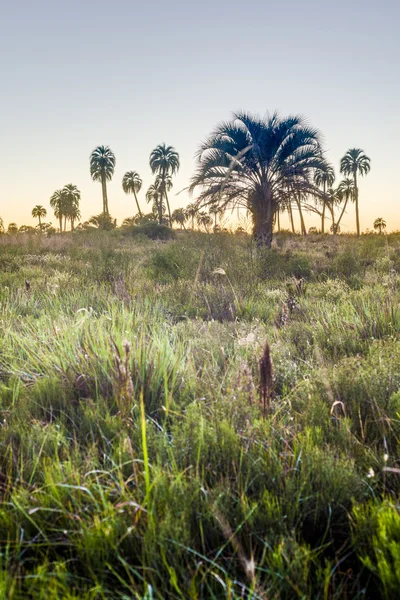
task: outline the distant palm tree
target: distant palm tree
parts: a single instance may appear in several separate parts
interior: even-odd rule
[[[17,235],[18,233],[18,225],[14,222],[10,223],[9,224],[7,230],[8,234],[13,235]]]
[[[66,228],[66,219],[70,220],[71,224],[71,230],[75,229],[74,228],[74,224],[75,220],[79,219],[80,215],[79,206],[81,195],[76,185],[70,184],[66,184],[62,190],[64,206],[64,231]]]
[[[384,219],[382,218],[378,218],[374,221],[373,226],[375,230],[379,230],[379,234],[383,233],[382,232],[382,230],[386,229],[386,223]]]
[[[209,228],[212,224],[212,220],[211,216],[204,211],[202,211],[197,213],[196,219],[199,226],[203,226],[208,234]]]
[[[46,216],[47,214],[47,210],[41,205],[37,205],[33,208],[32,213],[32,217],[34,218],[38,218],[39,224],[39,230],[41,230],[42,223],[41,222],[41,218]]]
[[[314,177],[314,181],[319,188],[322,188],[323,193],[322,204],[321,229],[322,233],[325,233],[325,212],[327,204],[327,200],[326,196],[328,188],[332,188],[332,186],[335,180],[335,175],[333,167],[329,164],[325,163],[322,167],[315,170]]]
[[[142,180],[139,175],[136,171],[129,171],[124,174],[122,182],[122,186],[123,190],[126,194],[132,193],[135,199],[138,211],[140,217],[143,216],[137,198],[137,194],[140,190],[142,186]]]
[[[313,181],[313,170],[321,167],[323,163],[319,134],[299,117],[289,117],[282,120],[276,113],[264,119],[241,112],[234,115],[233,121],[221,123],[202,145],[198,154],[198,164],[197,171],[191,181],[190,191],[201,188],[198,200],[200,206],[218,205],[223,208],[244,207],[251,214],[253,222],[253,233],[258,245],[271,246],[274,216],[278,207],[291,196],[299,204],[306,194],[321,194]]]
[[[115,156],[111,149],[107,146],[99,146],[94,149],[90,156],[90,171],[93,181],[100,181],[102,186],[103,208],[103,213],[108,216],[109,212],[107,192],[107,181],[111,180],[113,176],[115,168],[116,160]]]
[[[347,176],[352,176],[354,185],[354,197],[356,208],[356,221],[357,235],[360,236],[359,207],[359,202],[358,204],[359,197],[357,181],[357,175],[363,176],[368,174],[370,170],[370,158],[363,153],[363,150],[354,148],[349,150],[341,160],[340,167],[341,173]]]
[[[157,173],[161,181],[160,190],[163,197],[165,197],[168,210],[169,220],[170,225],[172,228],[172,217],[167,192],[170,189],[167,185],[167,177],[172,175],[178,172],[180,166],[179,155],[174,148],[163,143],[159,145],[151,152],[150,159],[150,166],[153,174]],[[172,181],[170,186],[172,188]]]
[[[0,234],[3,233],[4,233],[4,222],[2,218],[0,216]]]
[[[158,186],[152,184],[146,193],[146,199],[148,203],[151,202],[153,203],[152,209],[153,213],[157,215],[159,225],[163,224],[164,214],[165,210],[165,206],[163,200],[163,196]]]
[[[172,221],[175,222],[180,225],[181,229],[184,228],[186,231],[185,224],[187,218],[185,210],[182,208],[178,208],[173,211],[172,216]]]
[[[198,210],[198,208],[196,204],[195,203],[191,203],[186,207],[185,212],[187,216],[188,220],[190,217],[192,224],[192,230],[194,230],[194,220],[197,214]]]
[[[214,218],[214,230],[218,225],[218,217],[222,215],[223,214],[223,210],[220,207],[216,206],[211,206],[209,210],[210,216],[211,214]]]
[[[59,220],[59,228],[60,234],[63,230],[62,223],[64,214],[66,207],[65,196],[63,190],[59,189],[54,192],[50,199],[50,205],[53,209],[55,217]]]
[[[339,230],[341,221],[346,209],[349,200],[354,202],[355,196],[354,180],[347,178],[340,183],[336,191],[336,197],[341,203],[344,199],[344,205],[336,225],[337,230]]]

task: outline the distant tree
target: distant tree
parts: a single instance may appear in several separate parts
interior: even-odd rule
[[[4,223],[2,218],[0,216],[0,234],[4,233]]]
[[[355,191],[353,179],[347,178],[340,183],[335,193],[336,197],[340,202],[344,201],[344,205],[338,220],[336,224],[338,230],[340,230],[340,223],[345,212],[347,205],[349,201],[354,201],[355,197]]]
[[[122,227],[131,227],[135,225],[136,223],[136,218],[134,217],[128,217],[124,219],[122,223]]]
[[[278,207],[290,197],[299,205],[307,194],[317,195],[320,193],[313,181],[313,171],[323,165],[323,161],[319,133],[298,117],[280,118],[276,113],[264,119],[240,111],[230,122],[225,122],[218,126],[202,145],[198,154],[198,166],[190,186],[190,191],[200,188],[198,202],[200,206],[218,205],[222,208],[244,207],[251,214],[253,222],[253,233],[258,245],[271,247],[274,217]]]
[[[33,208],[32,213],[32,217],[34,218],[38,218],[39,224],[39,230],[41,230],[41,219],[47,215],[47,210],[41,205],[37,205]]]
[[[378,218],[374,221],[373,226],[375,230],[378,230],[379,234],[382,234],[382,230],[385,230],[386,228],[386,223],[384,219],[382,218]]]
[[[50,205],[53,209],[55,217],[59,220],[59,228],[60,234],[63,230],[63,219],[66,207],[65,197],[64,193],[62,189],[57,189],[53,194],[50,199]]]
[[[194,220],[197,214],[198,210],[198,208],[196,204],[195,203],[191,203],[186,207],[185,212],[187,216],[188,220],[190,217],[192,225],[192,230],[194,230]]]
[[[220,207],[216,206],[211,206],[209,210],[210,215],[214,217],[214,229],[217,227],[218,223],[218,217],[219,217],[223,214],[223,210]]]
[[[19,228],[18,233],[36,234],[37,233],[37,229],[34,227],[26,225],[21,225]]]
[[[116,219],[114,219],[108,214],[101,213],[98,215],[92,216],[88,221],[83,224],[83,226],[90,229],[92,227],[101,230],[108,231],[112,230],[116,228]]]
[[[209,234],[209,229],[212,224],[212,219],[210,215],[204,211],[201,211],[197,213],[196,217],[197,223],[200,227],[204,227],[205,231]]]
[[[71,225],[72,232],[74,228],[74,222],[80,218],[80,213],[79,206],[80,202],[81,194],[76,185],[68,184],[63,187],[62,193],[63,197],[63,201],[64,231],[66,228],[66,221],[70,219]]]
[[[357,235],[360,236],[359,205],[359,194],[357,180],[357,175],[363,176],[368,174],[370,170],[370,158],[364,154],[363,150],[354,148],[349,150],[341,160],[340,167],[341,173],[347,176],[352,176],[354,185],[354,197],[356,208],[356,221]]]
[[[167,182],[167,177],[172,175],[178,172],[180,166],[179,155],[174,148],[163,143],[159,145],[151,152],[150,159],[150,167],[153,173],[159,175],[160,179],[158,188],[167,205],[170,227],[172,227],[172,217],[167,193],[168,189]]]
[[[181,229],[184,228],[186,231],[185,224],[187,217],[185,211],[183,208],[178,208],[173,211],[172,216],[172,221],[175,222],[180,225]]]
[[[18,233],[18,227],[16,223],[14,222],[13,222],[8,225],[7,231],[9,235],[17,235]]]
[[[137,194],[140,190],[142,186],[142,180],[139,175],[136,171],[129,171],[124,174],[122,182],[122,186],[123,190],[126,194],[133,194],[134,196],[139,215],[139,216],[143,216],[137,198]]]
[[[328,188],[332,188],[333,184],[335,180],[335,175],[333,167],[329,163],[324,163],[321,167],[315,170],[314,177],[314,181],[317,186],[323,190],[322,202],[321,229],[322,233],[325,233],[325,213],[327,204],[329,200],[327,196],[327,192]]]
[[[153,214],[157,215],[158,219],[158,223],[161,225],[164,221],[165,205],[163,201],[163,195],[160,189],[156,184],[152,184],[146,193],[146,199],[148,203],[152,201],[152,206]]]
[[[90,173],[93,181],[100,181],[102,186],[103,208],[103,214],[107,216],[109,215],[109,211],[107,191],[107,181],[111,180],[114,174],[116,159],[114,154],[108,146],[99,146],[94,149],[90,156]]]

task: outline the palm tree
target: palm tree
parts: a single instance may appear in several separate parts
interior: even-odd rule
[[[185,225],[186,219],[187,221],[187,216],[185,210],[182,208],[178,208],[173,211],[172,216],[172,221],[175,222],[180,225],[182,231],[182,228],[186,230]]]
[[[103,208],[103,212],[105,215],[109,215],[108,199],[107,194],[107,187],[106,183],[112,179],[114,173],[116,161],[115,155],[108,146],[99,146],[94,149],[90,156],[90,171],[93,181],[100,181],[102,186]]]
[[[175,174],[179,170],[180,164],[179,159],[179,155],[172,146],[166,146],[164,143],[159,145],[151,152],[150,159],[150,166],[153,174],[157,173],[161,179],[162,185],[160,186],[160,190],[166,201],[169,217],[170,227],[172,227],[172,217],[167,192],[170,188],[168,189],[166,181],[168,176]]]
[[[363,150],[354,148],[349,150],[341,160],[340,165],[340,172],[345,175],[353,177],[354,189],[354,196],[356,208],[356,219],[357,235],[360,236],[359,207],[358,202],[359,198],[357,180],[357,175],[363,176],[368,174],[370,170],[370,158],[364,154]]]
[[[2,218],[0,216],[0,234],[3,233],[4,233],[4,222]]]
[[[209,213],[214,216],[214,229],[217,228],[218,224],[217,220],[219,219],[217,218],[223,214],[223,210],[221,210],[221,208],[217,206],[211,206],[209,210]]]
[[[66,228],[66,221],[68,218],[71,222],[71,231],[74,227],[74,221],[80,218],[79,204],[81,196],[80,192],[76,186],[72,184],[68,184],[64,186],[62,192],[63,196],[64,208],[64,231]]]
[[[158,216],[158,221],[159,225],[163,225],[163,218],[165,210],[165,206],[163,200],[163,196],[158,186],[154,184],[152,184],[146,193],[146,198],[147,202],[153,202],[153,208],[152,206],[153,213]]]
[[[204,211],[202,211],[197,213],[196,218],[198,225],[204,227],[207,233],[209,232],[209,228],[212,223],[212,219],[211,216]]]
[[[317,186],[322,189],[324,197],[323,196],[322,203],[323,203],[321,221],[321,229],[322,233],[325,233],[325,213],[327,202],[326,196],[328,188],[332,188],[332,186],[335,180],[335,175],[333,167],[330,164],[326,163],[320,168],[315,170],[314,177],[314,181]]]
[[[192,223],[192,230],[194,230],[194,220],[197,214],[198,210],[198,208],[196,204],[194,203],[192,203],[187,206],[185,211],[188,219],[190,218]]]
[[[313,170],[322,166],[323,162],[319,135],[316,130],[306,125],[301,117],[280,118],[276,113],[263,119],[242,112],[234,115],[232,122],[222,123],[201,146],[198,155],[198,164],[197,171],[191,181],[190,191],[200,187],[201,191],[197,202],[199,206],[216,205],[226,208],[244,207],[252,215],[254,236],[259,245],[271,246],[274,214],[281,203],[287,202],[289,194],[298,202],[307,192],[316,195],[321,193],[312,182]]]
[[[335,231],[340,231],[340,223],[344,214],[349,200],[353,202],[355,198],[354,185],[353,179],[348,178],[344,178],[339,185],[335,193],[337,199],[341,203],[344,199],[344,205],[338,220],[335,227],[336,227]]]
[[[66,207],[64,191],[60,189],[54,192],[50,199],[50,205],[53,209],[55,217],[59,220],[59,228],[60,234],[63,230],[62,225],[62,221]]]
[[[379,234],[383,233],[382,232],[382,230],[386,229],[386,223],[384,219],[382,218],[378,218],[374,221],[373,226],[375,230],[379,230]]]
[[[136,171],[127,171],[123,177],[122,181],[122,185],[123,191],[127,194],[132,193],[135,199],[138,211],[140,217],[143,216],[137,198],[137,194],[140,190],[142,186],[142,180],[139,175]]]
[[[47,214],[47,210],[41,205],[37,205],[33,208],[32,213],[32,217],[34,218],[38,218],[39,224],[39,230],[41,230],[42,223],[41,222],[41,218],[46,216]]]
[[[10,223],[9,224],[7,230],[8,234],[13,235],[17,235],[18,233],[18,225],[14,222]]]

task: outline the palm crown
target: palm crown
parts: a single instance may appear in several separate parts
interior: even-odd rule
[[[273,216],[279,205],[293,195],[297,198],[306,193],[320,194],[312,180],[313,170],[324,166],[318,131],[310,127],[299,117],[280,118],[276,113],[263,119],[242,112],[234,115],[233,121],[221,123],[206,141],[200,147],[197,158],[198,166],[190,186],[191,191],[201,188],[198,200],[198,205],[217,204],[223,208],[244,206],[252,215],[255,236],[260,244],[271,245]]]
[[[32,217],[37,218],[38,218],[39,222],[39,228],[41,228],[41,218],[46,216],[47,214],[47,210],[41,205],[37,205],[33,208],[32,213]]]

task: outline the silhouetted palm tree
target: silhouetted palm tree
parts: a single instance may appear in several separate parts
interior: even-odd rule
[[[379,231],[379,234],[383,233],[382,232],[382,230],[386,229],[386,223],[384,219],[382,218],[378,218],[374,221],[373,225],[374,229]]]
[[[197,213],[196,218],[197,224],[204,227],[207,233],[209,232],[209,228],[212,224],[212,219],[210,215],[204,211],[202,211]]]
[[[122,185],[123,191],[127,194],[132,193],[135,199],[138,211],[140,217],[143,216],[137,198],[137,194],[140,190],[142,186],[142,180],[139,175],[136,171],[129,171],[124,174],[122,181]]]
[[[163,196],[158,186],[152,184],[146,193],[146,199],[148,203],[151,202],[153,203],[152,209],[154,214],[156,214],[158,218],[158,222],[160,225],[163,224],[164,213],[165,211],[165,206],[163,200]]]
[[[354,148],[347,151],[344,157],[341,159],[340,168],[341,173],[347,176],[352,176],[354,184],[354,197],[356,208],[356,221],[357,235],[360,236],[359,207],[359,202],[358,204],[359,197],[357,181],[357,175],[363,176],[368,174],[370,170],[370,158],[363,153],[363,150]]]
[[[0,234],[3,233],[4,233],[4,222],[2,218],[0,216]]]
[[[90,173],[94,181],[100,181],[102,186],[103,208],[103,212],[105,215],[109,215],[108,199],[107,194],[107,181],[111,180],[113,176],[115,168],[116,160],[115,156],[111,149],[107,146],[99,146],[94,149],[90,156]]]
[[[166,178],[178,172],[180,166],[179,155],[172,146],[166,146],[164,143],[157,146],[152,152],[150,156],[150,166],[153,173],[157,173],[161,180],[160,191],[165,198],[168,210],[170,226],[172,227],[172,220],[170,207],[167,193],[168,189]]]
[[[326,196],[328,188],[332,188],[333,184],[335,180],[335,175],[333,167],[330,164],[326,163],[320,168],[315,170],[314,177],[314,181],[319,188],[322,188],[323,193],[322,204],[321,229],[322,233],[325,233],[325,213],[327,202],[327,198]]]
[[[38,218],[39,224],[39,230],[41,230],[42,223],[41,222],[41,218],[46,216],[47,214],[47,210],[41,205],[37,205],[33,208],[32,213],[32,217],[34,218]]]
[[[196,216],[198,211],[198,207],[195,203],[191,203],[186,207],[185,211],[188,219],[190,218],[192,223],[192,230],[194,230],[194,220]]]
[[[282,119],[276,114],[263,119],[242,112],[235,115],[231,122],[222,123],[201,146],[198,155],[198,167],[190,186],[191,191],[200,187],[201,191],[198,200],[199,206],[210,205],[217,205],[223,208],[236,207],[245,207],[252,215],[254,235],[259,245],[271,246],[274,214],[281,203],[285,202],[290,194],[298,203],[305,193],[318,195],[320,192],[313,182],[313,171],[323,165],[319,135],[316,130],[306,125],[300,117],[290,117]]]
[[[66,222],[68,218],[71,222],[71,230],[75,229],[74,228],[74,221],[80,218],[79,204],[81,195],[76,185],[68,184],[64,186],[62,192],[63,196],[63,200],[64,231],[66,228]]]
[[[181,229],[184,228],[186,231],[185,224],[187,217],[185,211],[183,208],[179,208],[174,210],[172,214],[172,218],[173,222],[175,222],[180,225]]]
[[[62,226],[62,222],[64,214],[66,208],[65,197],[63,190],[59,189],[54,192],[50,199],[50,205],[53,209],[55,217],[59,220],[59,228],[60,234],[63,230]]]
[[[354,202],[355,196],[355,192],[354,183],[352,179],[346,178],[340,183],[336,191],[336,196],[341,203],[344,199],[344,205],[338,220],[336,224],[336,228],[339,232],[340,228],[340,223],[344,214],[349,200]]]

